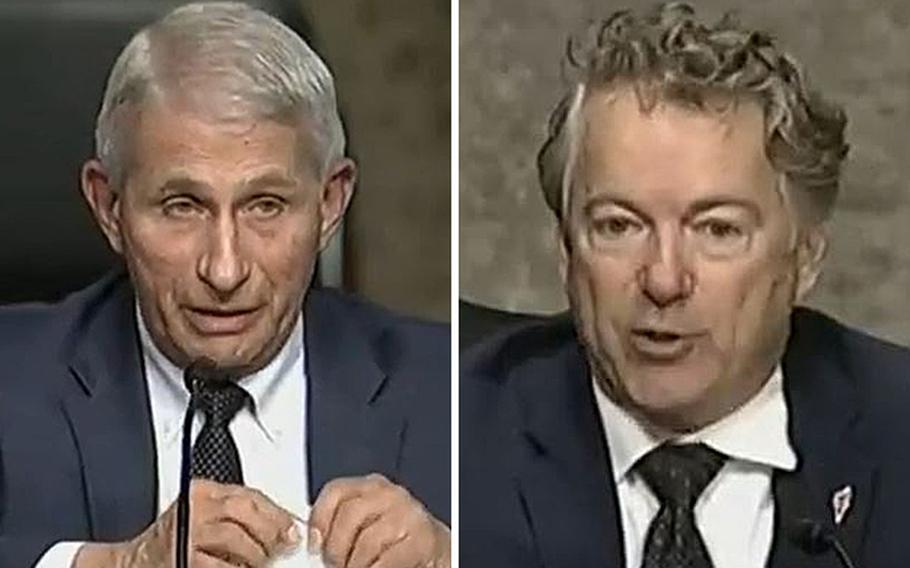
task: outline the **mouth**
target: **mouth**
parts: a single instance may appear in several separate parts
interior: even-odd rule
[[[194,330],[201,335],[210,336],[222,336],[235,335],[243,332],[253,323],[260,313],[260,307],[246,308],[229,308],[184,307],[183,310],[189,323]]]
[[[672,329],[650,328],[642,327],[633,329],[631,333],[631,345],[636,355],[646,360],[665,363],[678,361],[686,356],[694,349],[697,339],[701,334]]]

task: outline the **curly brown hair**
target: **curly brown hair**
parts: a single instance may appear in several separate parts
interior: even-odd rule
[[[849,149],[843,137],[847,120],[843,110],[808,87],[799,63],[779,49],[770,34],[744,29],[732,14],[727,14],[712,26],[699,21],[691,5],[680,2],[664,3],[641,17],[628,10],[618,11],[605,20],[590,24],[582,33],[569,38],[565,62],[573,80],[573,89],[563,96],[549,117],[548,137],[539,151],[537,161],[539,178],[547,204],[561,221],[571,165],[572,123],[583,102],[586,91],[631,84],[646,111],[660,100],[716,111],[717,98],[735,103],[742,98],[756,101],[763,107],[765,119],[765,152],[771,163],[801,195],[794,195],[802,217],[816,222],[828,219],[838,192],[842,163]]]

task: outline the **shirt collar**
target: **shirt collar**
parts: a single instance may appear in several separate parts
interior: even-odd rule
[[[696,432],[680,437],[646,428],[637,418],[608,398],[595,381],[594,387],[595,397],[606,434],[611,462],[615,481],[620,482],[640,458],[664,442],[672,440],[682,443],[702,442],[733,459],[785,470],[795,470],[797,459],[788,436],[788,411],[783,390],[783,373],[779,364],[761,389],[746,403],[722,419]]]
[[[277,395],[283,380],[295,380],[291,375],[296,375],[295,368],[304,368],[303,318],[298,315],[297,321],[290,335],[276,356],[262,369],[239,379],[238,384],[251,396],[253,419],[273,443],[283,427],[283,417],[289,415],[283,411],[287,405],[297,405],[299,401],[289,400]],[[189,394],[184,385],[182,369],[173,364],[155,344],[150,334],[137,303],[136,316],[141,346],[146,366],[148,380],[157,382],[157,392],[169,400],[162,409],[172,409],[163,417],[166,436],[176,435],[180,429],[176,427],[182,418],[184,409],[189,402]],[[295,379],[304,380],[303,375]]]

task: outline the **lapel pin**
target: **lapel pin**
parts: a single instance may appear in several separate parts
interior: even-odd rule
[[[848,512],[852,504],[853,494],[853,488],[849,484],[833,492],[831,501],[832,505],[834,521],[835,525],[840,525]]]

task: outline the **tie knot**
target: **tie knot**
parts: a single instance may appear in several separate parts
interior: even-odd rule
[[[661,503],[691,508],[725,462],[727,457],[703,444],[674,445],[665,443],[645,455],[635,466],[636,471],[640,474],[658,498]]]
[[[240,409],[244,406],[249,398],[248,393],[241,387],[230,381],[206,381],[200,385],[198,393],[198,404],[205,414],[207,422],[216,425],[229,423]]]

